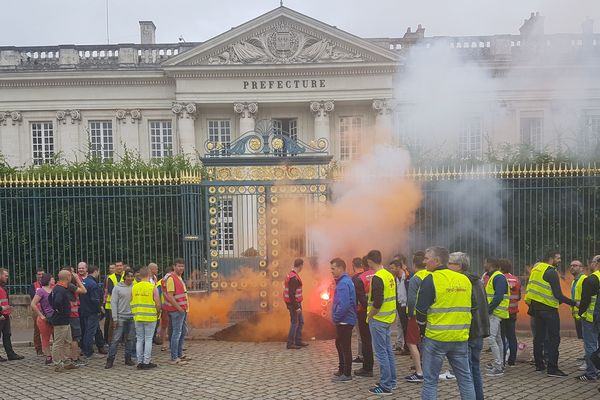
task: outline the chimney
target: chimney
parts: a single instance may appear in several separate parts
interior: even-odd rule
[[[585,35],[591,35],[594,33],[594,29],[593,24],[594,26],[594,20],[590,18],[587,18],[582,24],[582,33]]]
[[[525,38],[532,36],[539,36],[544,35],[544,18],[546,17],[541,16],[539,12],[534,13],[532,12],[529,19],[525,19],[523,25],[519,29],[521,36]]]
[[[155,36],[156,26],[152,21],[139,21],[140,26],[141,44],[156,44]]]

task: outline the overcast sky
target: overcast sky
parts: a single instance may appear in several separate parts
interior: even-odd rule
[[[403,35],[409,25],[415,28],[420,22],[426,29],[426,36],[447,35],[483,35],[503,33],[516,34],[524,19],[533,11],[540,11],[546,18],[546,33],[564,32],[581,33],[581,21],[588,17],[595,19],[595,32],[600,32],[600,0],[284,0],[284,5],[321,21],[362,37],[398,37]],[[140,43],[138,20],[153,20],[157,27],[157,42],[176,42],[181,34],[188,41],[204,41],[279,6],[279,0],[109,0],[109,27],[110,43]],[[106,0],[0,0],[0,46],[54,45],[59,44],[103,44],[107,42],[106,25]]]

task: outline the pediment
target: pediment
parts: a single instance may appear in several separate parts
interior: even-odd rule
[[[240,65],[325,64],[348,63],[397,63],[397,55],[372,43],[285,7],[281,7],[241,25],[165,62],[164,67],[180,67]]]

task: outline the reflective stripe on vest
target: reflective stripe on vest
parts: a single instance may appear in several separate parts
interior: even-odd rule
[[[503,296],[502,300],[498,306],[493,310],[493,315],[497,316],[502,319],[509,319],[509,314],[508,310],[510,301],[509,299],[510,293],[510,286],[508,285],[508,281],[506,281],[507,289],[506,293]],[[506,280],[506,277],[499,271],[495,271],[490,277],[486,285],[485,290],[486,291],[488,304],[492,302],[495,295],[495,291],[493,285],[494,279],[498,276],[502,276],[502,278]]]
[[[425,336],[431,339],[444,342],[460,342],[468,340],[472,316],[471,311],[471,305],[472,285],[468,277],[461,273],[456,272],[449,269],[435,270],[431,273],[435,290],[435,301],[431,306],[427,313],[427,323]]]
[[[378,313],[373,316],[374,319],[383,322],[391,324],[396,320],[397,311],[396,310],[396,286],[395,277],[388,271],[384,268],[381,268],[373,275],[378,277],[382,280],[384,292],[383,293],[383,301]],[[367,314],[370,313],[373,304],[372,293],[373,285],[370,286],[367,309]]]
[[[183,283],[180,277],[175,274],[171,274],[168,278],[172,278],[174,285],[174,291],[173,296],[175,300],[178,304],[183,310],[187,310],[188,306],[187,297],[187,292]],[[170,312],[177,311],[177,308],[173,306],[170,303],[166,302],[163,306],[163,310]],[[164,283],[164,287],[166,290],[166,283]]]
[[[147,281],[140,282],[132,288],[132,292],[131,309],[134,316],[134,321],[141,322],[157,322],[157,313],[153,295],[154,294],[155,286]]]
[[[532,269],[526,291],[525,301],[529,302],[532,300],[539,302],[553,308],[559,309],[559,301],[554,296],[550,284],[542,278],[547,269],[554,267],[546,263],[539,263]]]
[[[591,301],[586,311],[583,315],[583,316],[587,322],[594,322],[594,312],[597,299],[597,294],[591,297]],[[598,279],[600,283],[600,271],[596,271],[592,274],[595,275]]]
[[[302,286],[303,286],[302,281],[299,275],[294,271],[290,271],[286,277],[284,284],[284,289],[283,294],[284,302],[288,304],[291,303],[291,300],[289,292],[289,282],[293,276],[298,280],[299,284],[294,295],[296,302],[300,303],[303,301]]]
[[[116,287],[119,282],[123,280],[124,274],[123,272],[121,275],[121,279],[119,280],[118,281],[116,273],[114,273],[108,276],[107,285],[108,288],[108,280],[111,280],[113,283],[113,290],[115,286]],[[107,310],[111,309],[111,293],[107,292],[105,304],[105,309]]]
[[[573,301],[577,302],[581,302],[582,287],[583,283],[588,276],[582,274],[577,280],[572,282],[571,288],[571,292],[574,293]],[[571,307],[572,315],[576,321],[582,319],[579,315],[579,308],[576,306]],[[573,289],[573,284],[575,286]],[[584,317],[585,319],[585,314]]]

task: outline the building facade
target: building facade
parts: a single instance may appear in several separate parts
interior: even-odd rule
[[[93,157],[116,160],[129,150],[149,159],[182,153],[194,158],[225,155],[229,144],[248,132],[273,128],[290,138],[326,150],[342,163],[349,162],[374,143],[391,142],[398,145],[409,141],[409,137],[423,135],[423,131],[410,125],[411,101],[398,87],[410,49],[417,45],[425,49],[441,45],[462,58],[475,62],[502,83],[494,93],[491,109],[463,116],[448,140],[448,148],[466,158],[482,156],[486,142],[524,144],[539,150],[545,148],[558,149],[571,142],[584,145],[600,139],[600,35],[593,33],[592,21],[585,21],[579,34],[544,35],[542,16],[533,15],[522,25],[519,35],[498,35],[482,37],[425,37],[423,27],[397,38],[360,38],[282,6],[269,12],[202,43],[154,44],[155,26],[151,21],[140,21],[142,43],[92,46],[66,45],[43,47],[0,47],[0,152],[8,164],[18,166],[53,162],[57,157],[70,161]],[[576,128],[557,126],[557,114],[576,119]]]

